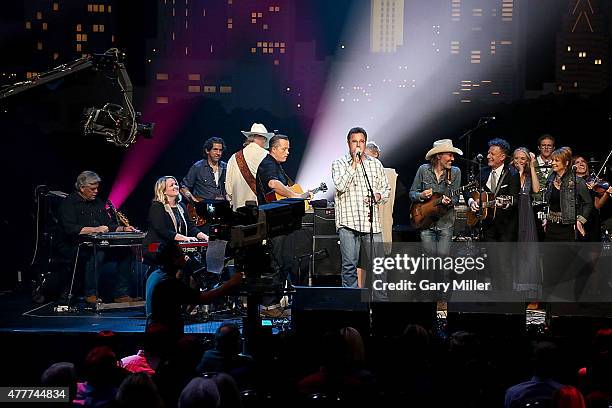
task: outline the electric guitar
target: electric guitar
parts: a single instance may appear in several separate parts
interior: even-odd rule
[[[282,200],[288,198],[273,191],[272,191],[265,195],[266,202],[269,203],[276,201]],[[313,195],[319,192],[325,192],[329,189],[325,183],[321,183],[318,187],[308,191]],[[287,188],[297,194],[304,194],[304,190],[302,188],[299,184],[294,184]],[[305,202],[305,209],[306,211],[310,208],[308,198]]]
[[[195,196],[191,194],[188,196],[181,191],[181,194],[186,201],[186,206],[187,214],[188,218],[192,221],[195,226],[200,227],[206,224],[205,218],[197,214],[196,208],[194,204],[195,202],[199,202],[203,200],[201,197]]]
[[[454,190],[452,190],[447,194],[437,193],[433,193],[430,198],[423,202],[416,202],[412,203],[410,211],[410,217],[414,226],[419,229],[427,229],[435,222],[436,222],[447,213],[452,206],[443,204],[442,201],[444,195],[452,199],[456,196],[461,194],[466,191],[475,191],[477,184],[475,180]]]
[[[472,193],[472,199],[479,201],[480,210],[479,214],[468,208],[467,215],[467,225],[472,227],[478,223],[478,221],[482,221],[486,219],[494,219],[495,217],[497,208],[512,205],[514,198],[508,195],[503,195],[496,197],[490,192],[483,192],[481,198],[478,191]]]

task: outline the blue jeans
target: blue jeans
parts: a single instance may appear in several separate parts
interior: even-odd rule
[[[452,238],[453,227],[452,226],[448,228],[432,228],[421,231],[420,235],[423,247],[426,254],[432,256],[445,256],[449,255]]]
[[[372,269],[364,264],[359,264],[360,259],[364,259],[367,257],[360,256],[362,247],[365,251],[364,255],[370,253],[370,237],[369,233],[362,233],[345,227],[341,227],[338,232],[339,236],[341,256],[342,260],[341,267],[342,287],[358,288],[357,267],[359,266],[367,270]],[[382,233],[375,233],[373,236],[373,243],[374,257],[384,257],[384,249],[382,243]],[[377,279],[384,279],[384,276]]]

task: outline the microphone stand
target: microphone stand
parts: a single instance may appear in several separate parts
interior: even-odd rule
[[[483,221],[481,217],[484,210],[482,204],[482,198],[484,191],[484,184],[482,178],[482,163],[483,157],[479,156],[477,157],[478,165],[478,175],[479,197],[479,206],[476,214],[478,218],[478,224],[477,231],[479,240],[482,240],[483,236],[483,230],[482,225]]]
[[[373,228],[374,212],[375,196],[363,162],[364,158],[362,153],[359,158],[362,170],[365,178],[369,196],[368,204],[369,210],[368,218],[370,225],[370,230],[369,234],[370,238],[370,254],[371,260],[373,263],[373,253],[374,255],[373,246],[373,234],[374,236]],[[372,295],[375,292],[371,291]],[[367,278],[367,272],[366,275]]]
[[[476,126],[470,129],[464,133],[459,137],[458,142],[466,138],[466,157],[471,157],[470,151],[471,139],[472,134],[477,130],[483,127],[489,123],[494,118],[479,118]],[[467,163],[465,169],[465,174],[468,174],[468,167]]]
[[[574,207],[574,231],[575,235],[574,240],[577,241],[581,235],[577,228],[578,218],[578,207],[577,184],[577,176],[576,167],[572,165],[571,169],[573,182]]]

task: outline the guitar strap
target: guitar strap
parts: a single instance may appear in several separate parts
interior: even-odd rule
[[[287,181],[287,186],[290,187],[294,185],[295,184],[293,180],[286,174],[282,166],[280,166],[282,174],[283,174]]]
[[[239,169],[244,179],[254,194],[256,194],[256,182],[254,177],[249,169],[244,156],[243,150],[236,153],[236,161]]]

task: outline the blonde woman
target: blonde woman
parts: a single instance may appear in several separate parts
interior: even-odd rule
[[[534,243],[538,241],[538,235],[536,221],[531,202],[531,195],[539,193],[540,189],[540,184],[535,170],[536,158],[534,154],[524,147],[519,147],[513,151],[512,164],[519,174],[520,184],[518,208],[518,242],[525,242],[531,244],[524,244],[519,246],[522,256],[517,260],[518,264],[514,286],[515,290],[525,291],[529,300],[534,300],[541,294],[541,286],[538,257],[538,250]]]
[[[185,213],[186,211],[180,203],[179,185],[176,179],[171,176],[163,176],[156,181],[154,189],[154,197],[150,208],[148,217],[149,229],[144,240],[145,249],[150,243],[161,243],[171,241],[187,241],[208,240],[208,236],[197,229]],[[144,258],[152,265],[154,256],[149,256]]]
[[[518,205],[519,213],[519,227],[518,242],[532,242],[537,241],[537,231],[533,211],[531,205],[531,194],[540,192],[540,184],[535,170],[535,166],[531,165],[535,162],[535,155],[524,147],[520,147],[514,150],[512,164],[519,173],[520,182],[519,201]]]

